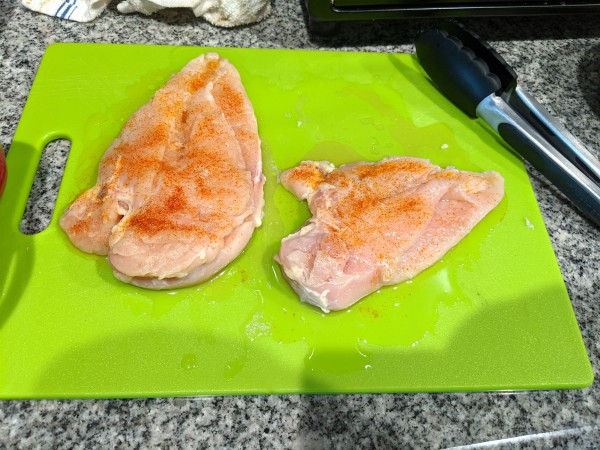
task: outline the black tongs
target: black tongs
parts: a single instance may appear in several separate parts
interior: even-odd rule
[[[469,116],[482,118],[508,144],[547,178],[552,183],[575,205],[596,224],[600,226],[600,161],[593,155],[560,123],[540,104],[517,85],[517,76],[513,69],[485,42],[455,22],[447,22],[419,34],[416,40],[416,52],[420,63],[438,89]]]

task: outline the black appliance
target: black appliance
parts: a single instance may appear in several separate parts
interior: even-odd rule
[[[310,28],[315,31],[326,31],[339,21],[420,18],[431,18],[435,19],[444,18],[498,16],[586,14],[600,13],[600,1],[564,0],[514,0],[510,1],[492,0],[305,0],[309,21]]]

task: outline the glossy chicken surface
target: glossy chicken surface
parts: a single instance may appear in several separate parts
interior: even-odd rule
[[[312,216],[301,229],[284,239],[276,259],[280,264],[287,279],[303,301],[311,303],[327,311],[345,309],[382,286],[396,284],[411,278],[436,262],[462,239],[490,211],[499,203],[504,194],[504,180],[497,172],[474,173],[451,168],[443,169],[423,159],[407,157],[392,157],[376,163],[356,162],[336,168],[328,162],[306,162],[281,174],[280,182],[299,199],[307,199]]]
[[[262,220],[264,180],[256,118],[237,71],[227,60],[214,53],[208,53],[193,60],[156,92],[155,96],[132,116],[102,158],[96,185],[79,196],[61,217],[60,224],[75,246],[86,252],[106,255],[116,277],[126,282],[152,289],[164,289],[196,284],[212,276],[239,255]]]

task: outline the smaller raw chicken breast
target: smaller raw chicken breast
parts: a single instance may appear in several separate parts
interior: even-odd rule
[[[423,159],[408,157],[392,157],[376,163],[358,162],[347,164],[336,169],[331,163],[306,161],[297,167],[284,171],[280,176],[280,183],[299,199],[307,200],[312,217],[300,230],[283,239],[280,251],[275,258],[280,264],[287,279],[302,300],[313,304],[325,311],[345,309],[382,286],[396,284],[413,277],[436,262],[463,238],[485,216],[500,202],[504,194],[504,180],[497,172],[476,173],[449,168],[443,169]]]
[[[86,252],[106,255],[116,277],[123,281],[147,288],[162,289],[192,285],[208,279],[240,254],[262,220],[264,180],[257,123],[252,106],[235,67],[216,53],[208,53],[191,61],[156,92],[154,98],[135,112],[101,160],[96,185],[78,197],[62,216],[60,223],[74,245]]]

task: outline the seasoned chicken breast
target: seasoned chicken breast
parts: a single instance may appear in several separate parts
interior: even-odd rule
[[[152,289],[163,289],[190,285],[206,280],[239,255],[262,220],[264,180],[257,124],[251,103],[246,94],[237,71],[227,60],[214,53],[209,53],[192,60],[131,117],[120,134],[101,159],[96,185],[76,199],[61,218],[60,224],[74,244],[83,251],[107,256],[116,277],[126,282]]]
[[[462,239],[503,197],[503,179],[497,172],[472,173],[451,168],[443,169],[423,159],[407,157],[392,157],[376,163],[362,162],[351,163],[337,168],[327,162],[303,162],[300,166],[284,171],[280,177],[281,183],[298,198],[307,200],[312,217],[301,229],[284,239],[276,259],[280,264],[287,279],[303,301],[311,303],[326,311],[344,309],[384,285],[396,284],[413,277],[433,264]]]

